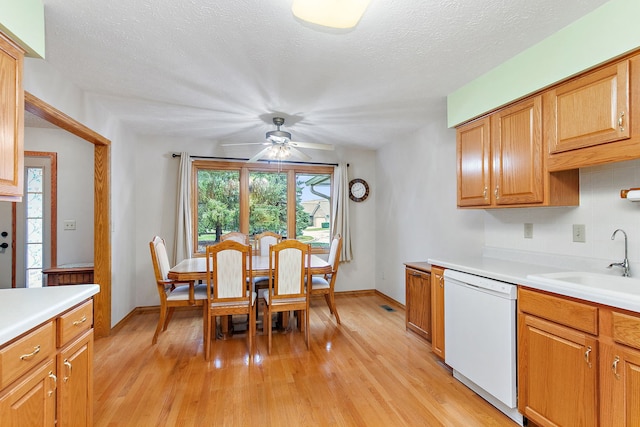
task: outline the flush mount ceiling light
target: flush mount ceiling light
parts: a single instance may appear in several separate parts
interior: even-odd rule
[[[292,12],[296,17],[305,21],[324,26],[333,28],[346,29],[355,27],[358,23],[371,0],[294,0],[292,6]]]

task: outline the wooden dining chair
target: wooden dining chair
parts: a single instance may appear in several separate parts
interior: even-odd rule
[[[305,267],[310,264],[311,246],[295,240],[286,240],[270,247],[269,276],[270,283],[269,288],[260,290],[260,297],[265,299],[265,305],[263,313],[263,324],[268,334],[268,351],[271,355],[272,343],[272,313],[295,311],[301,312],[297,319],[304,322],[305,343],[309,350],[309,298],[305,288],[305,281],[311,281],[310,270]]]
[[[268,231],[265,232],[255,235],[254,239],[256,246],[256,254],[265,257],[269,255],[269,247],[282,241],[282,235]],[[254,289],[257,293],[261,289],[266,289],[269,285],[269,276],[261,276],[253,278]]]
[[[341,236],[338,233],[331,242],[328,262],[332,267],[331,273],[320,275],[313,275],[311,281],[311,288],[310,295],[312,296],[323,295],[331,313],[335,316],[337,324],[340,324],[340,319],[335,302],[334,289],[341,256],[342,240]]]
[[[206,285],[195,285],[194,282],[178,282],[168,279],[167,275],[170,269],[170,266],[164,239],[156,235],[149,244],[158,293],[160,298],[160,315],[156,329],[152,340],[152,344],[156,344],[160,331],[166,331],[168,325],[174,312],[175,307],[201,307],[206,299]]]
[[[220,240],[221,242],[229,240],[235,241],[244,245],[248,245],[249,243],[249,239],[248,235],[245,234],[240,232],[230,232],[225,234],[221,235]]]
[[[247,331],[250,355],[253,353],[253,341],[255,333],[255,315],[254,306],[256,299],[256,294],[246,286],[251,279],[252,266],[251,246],[242,244],[232,240],[227,240],[206,248],[207,281],[207,291],[206,302],[203,312],[205,325],[204,330],[205,360],[210,360],[212,333],[215,340],[215,318],[219,316],[228,316],[238,314],[246,314],[249,318]]]

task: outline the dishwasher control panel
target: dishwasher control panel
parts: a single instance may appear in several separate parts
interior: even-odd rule
[[[471,286],[501,294],[504,294],[504,297],[516,299],[517,293],[517,285],[467,273],[449,269],[446,269],[444,273],[445,280],[448,279],[456,280],[466,285]]]

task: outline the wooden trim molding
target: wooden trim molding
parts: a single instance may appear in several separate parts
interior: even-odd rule
[[[111,259],[110,220],[110,140],[106,138],[33,95],[25,90],[25,110],[89,142],[94,144],[94,280],[100,287],[100,292],[94,296],[94,332],[96,337],[109,336],[111,328]]]

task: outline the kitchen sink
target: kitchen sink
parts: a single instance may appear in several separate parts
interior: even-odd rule
[[[553,273],[528,275],[527,278],[534,281],[556,286],[574,286],[585,287],[597,292],[608,293],[619,293],[640,295],[640,280],[634,278],[618,276],[589,272],[568,271],[566,272],[559,272]]]

